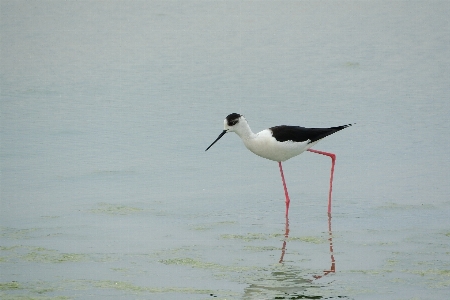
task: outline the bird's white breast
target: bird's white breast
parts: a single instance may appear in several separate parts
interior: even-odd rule
[[[308,149],[314,145],[315,143],[308,144],[308,141],[302,142],[295,142],[291,141],[279,142],[272,136],[272,132],[270,129],[266,129],[246,139],[243,139],[245,145],[249,150],[257,155],[270,160],[281,162],[285,161],[291,158],[300,154]]]

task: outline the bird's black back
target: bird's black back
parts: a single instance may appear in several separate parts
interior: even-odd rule
[[[292,126],[284,125],[272,127],[270,129],[274,138],[280,142],[290,141],[289,140],[296,142],[302,142],[310,140],[310,143],[317,141],[325,137],[343,129],[347,127],[351,126],[351,124],[346,125],[328,128],[308,128],[297,126]]]

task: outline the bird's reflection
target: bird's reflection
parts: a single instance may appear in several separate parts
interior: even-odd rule
[[[286,214],[285,225],[285,232],[284,236],[285,236],[282,246],[282,253],[280,258],[279,263],[283,263],[284,259],[285,251],[286,253],[286,247],[287,241],[289,237],[289,220],[287,215]]]
[[[315,275],[314,278],[317,279],[322,278],[322,277],[335,272],[336,263],[335,261],[333,249],[333,242],[332,237],[333,239],[332,233],[331,220],[332,218],[331,213],[328,213],[328,230],[329,238],[328,236],[329,245],[330,257],[331,261],[331,265],[329,270],[324,270],[322,275]]]
[[[311,274],[306,273],[297,267],[284,263],[284,258],[286,254],[286,247],[289,237],[289,220],[286,216],[284,238],[281,250],[281,256],[279,260],[279,264],[275,265],[271,271],[269,276],[256,280],[245,289],[244,295],[244,299],[261,299],[261,297],[276,297],[276,299],[320,299],[320,296],[306,295],[307,289],[320,287],[320,285],[315,281],[331,273],[334,273],[336,269],[336,264],[333,252],[333,248],[331,220],[331,213],[328,213],[328,236],[331,265],[329,269],[323,271],[322,273],[311,276]]]
[[[312,276],[316,279],[322,278],[324,276],[335,272],[336,263],[335,261],[333,249],[333,244],[332,227],[331,222],[332,218],[331,213],[328,213],[328,233],[329,249],[330,253],[331,265],[329,270],[325,270],[324,269],[323,274]],[[285,236],[282,246],[281,252],[281,256],[279,262],[279,263],[283,263],[286,250],[287,241],[289,237],[289,220],[287,216],[286,215],[285,226],[285,232],[284,236]]]
[[[313,279],[307,278],[308,276],[297,267],[283,264],[276,264],[268,275],[254,280],[244,291],[244,295],[243,299],[249,300],[252,299],[316,299],[315,296],[306,296],[305,294],[309,288],[319,287],[314,281]]]

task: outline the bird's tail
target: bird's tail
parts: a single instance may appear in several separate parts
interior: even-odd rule
[[[311,130],[315,131],[314,137],[311,140],[310,138],[310,143],[312,143],[322,139],[328,136],[346,128],[353,125],[354,124],[346,124],[348,125],[336,126],[338,127],[322,128],[311,128]]]

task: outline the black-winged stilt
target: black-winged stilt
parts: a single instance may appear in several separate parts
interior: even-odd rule
[[[306,151],[328,156],[332,159],[331,169],[328,208],[328,213],[331,213],[331,201],[332,185],[336,155],[332,153],[311,149],[309,149],[325,137],[352,125],[350,124],[341,126],[326,128],[306,128],[298,126],[290,126],[284,125],[272,127],[264,130],[258,133],[253,133],[246,120],[243,116],[237,113],[232,113],[227,116],[224,121],[224,130],[217,138],[205,151],[212,147],[220,138],[228,132],[235,132],[242,140],[247,148],[252,152],[261,157],[278,162],[285,194],[286,202],[286,216],[288,216],[289,205],[290,201],[286,185],[281,162],[283,162]]]

